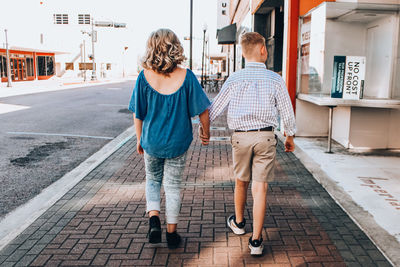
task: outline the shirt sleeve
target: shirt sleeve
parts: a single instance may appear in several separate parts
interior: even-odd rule
[[[143,73],[140,73],[138,77],[132,94],[128,109],[132,111],[135,115],[136,118],[141,120],[143,121],[146,116],[147,112],[147,99],[145,93],[145,89],[142,84],[142,77]]]
[[[282,122],[287,136],[293,136],[296,132],[296,125],[294,113],[292,105],[288,91],[286,86],[285,83],[281,77],[280,81],[277,86],[276,101],[276,105],[279,112],[280,116]]]
[[[192,72],[191,74],[189,88],[188,105],[189,113],[191,117],[194,117],[202,113],[210,106],[210,102],[207,96],[203,90],[196,77]],[[186,70],[189,71],[191,70]]]
[[[209,110],[210,114],[210,122],[215,120],[225,109],[228,105],[230,101],[231,97],[230,98],[231,89],[229,85],[229,78],[228,78],[223,85],[220,92],[215,98],[211,105]]]

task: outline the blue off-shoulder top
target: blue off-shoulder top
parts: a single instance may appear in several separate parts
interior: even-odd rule
[[[140,143],[145,152],[154,157],[163,158],[173,158],[181,155],[187,151],[193,139],[191,118],[204,112],[209,107],[210,102],[193,72],[187,68],[185,79],[180,88],[175,92],[168,95],[162,94],[156,91],[147,81],[142,70],[138,77],[132,95],[128,109],[134,112],[136,118],[143,121],[142,133]]]

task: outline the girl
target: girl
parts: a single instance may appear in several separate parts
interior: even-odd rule
[[[208,108],[210,102],[201,87],[196,77],[191,70],[183,68],[179,66],[185,59],[182,46],[175,33],[168,29],[159,29],[151,34],[147,42],[147,48],[141,64],[144,69],[138,76],[129,107],[134,114],[134,121],[137,139],[137,152],[144,155],[146,175],[146,208],[149,215],[149,243],[161,243],[160,204],[160,189],[163,182],[166,199],[166,217],[167,227],[166,238],[169,248],[177,248],[181,239],[176,231],[180,206],[180,186],[186,161],[186,153],[193,139],[191,117],[199,115],[202,129],[201,140],[204,145],[208,144],[209,136],[209,119]]]

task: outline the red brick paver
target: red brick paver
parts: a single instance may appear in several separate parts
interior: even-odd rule
[[[293,155],[283,152],[282,146],[278,146],[278,157],[275,181],[270,183],[268,194],[268,205],[263,235],[265,247],[264,255],[260,257],[249,256],[248,239],[250,235],[252,214],[251,210],[252,200],[249,194],[245,216],[249,222],[246,226],[247,234],[243,236],[236,236],[225,226],[226,218],[234,212],[231,149],[229,142],[213,142],[207,147],[201,146],[197,136],[189,151],[183,183],[181,217],[177,228],[183,239],[181,246],[173,251],[167,248],[164,234],[162,243],[155,245],[147,243],[148,220],[145,215],[144,168],[142,157],[135,152],[135,143],[133,139],[126,144],[101,167],[92,172],[82,184],[73,189],[62,201],[43,215],[32,227],[39,227],[36,232],[32,230],[26,241],[19,237],[6,249],[0,255],[4,265],[22,264],[25,258],[26,265],[37,266],[179,266],[343,266],[347,265],[362,266],[391,266],[373,244],[340,208]],[[40,231],[43,224],[52,220],[58,213],[63,220],[56,221],[51,231]],[[229,131],[213,131],[213,136],[229,136]],[[29,250],[24,248],[33,240],[40,240]],[[217,126],[225,126],[223,119],[217,122]]]

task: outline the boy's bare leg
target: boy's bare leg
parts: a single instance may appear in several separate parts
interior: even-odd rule
[[[253,204],[253,231],[252,240],[257,240],[261,238],[262,236],[262,232],[265,214],[266,206],[266,200],[267,194],[268,184],[269,183],[263,182],[252,181],[252,185],[251,190],[252,188]]]
[[[235,213],[236,221],[238,223],[243,222],[244,218],[244,210],[246,202],[247,196],[247,191],[249,183],[250,182],[246,182],[239,180],[241,179],[236,179],[236,181],[234,193]]]

